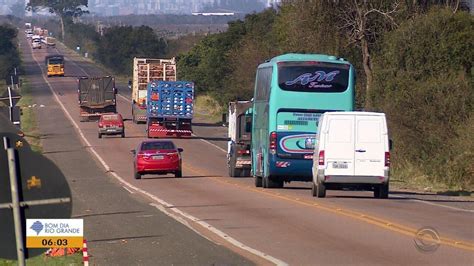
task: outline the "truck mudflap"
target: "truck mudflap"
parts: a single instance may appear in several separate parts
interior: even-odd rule
[[[236,163],[235,167],[238,168],[249,168],[251,165],[251,160],[249,159],[242,159],[238,158],[236,161]]]
[[[163,126],[157,125],[152,125],[148,127],[148,131],[147,134],[149,138],[155,138],[176,137],[190,137],[192,134],[192,130],[188,129],[177,129],[167,128]]]

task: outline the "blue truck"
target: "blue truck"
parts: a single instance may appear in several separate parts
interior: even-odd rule
[[[146,115],[147,125],[147,138],[174,137],[184,137],[192,135],[192,126],[194,95],[194,83],[186,81],[150,81],[147,86],[147,111]]]

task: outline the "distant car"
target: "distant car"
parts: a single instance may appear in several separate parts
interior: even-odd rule
[[[181,154],[184,149],[177,148],[173,142],[169,140],[148,140],[140,142],[136,149],[132,151],[134,158],[134,179],[141,179],[141,176],[147,174],[155,174],[162,175],[170,173],[174,174],[177,177],[182,177],[182,161]]]
[[[99,119],[98,124],[98,138],[102,138],[102,135],[120,135],[123,139],[125,136],[125,128],[123,119],[121,115],[119,114],[102,114]]]
[[[27,32],[26,35],[27,39],[31,39],[33,37],[33,33],[31,32]]]
[[[34,39],[32,42],[32,48],[35,49],[41,49],[42,47],[41,43],[39,39]]]

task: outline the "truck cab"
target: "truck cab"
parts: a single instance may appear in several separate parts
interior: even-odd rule
[[[250,151],[252,124],[252,101],[238,101],[234,102],[229,102],[229,122],[228,135],[229,139],[228,144],[227,160],[229,175],[231,177],[237,177],[250,176],[251,162]]]

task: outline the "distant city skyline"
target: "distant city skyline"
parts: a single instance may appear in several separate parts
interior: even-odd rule
[[[88,8],[91,14],[106,16],[111,16],[137,14],[191,14],[195,12],[216,11],[246,13],[260,10],[265,7],[269,7],[278,4],[282,0],[88,0]],[[11,7],[18,3],[18,0],[0,0],[0,15],[12,14]]]

